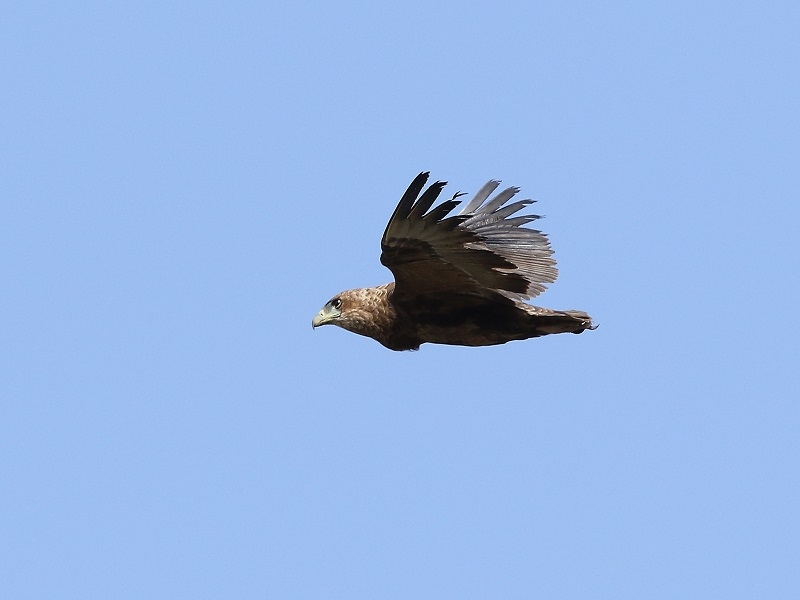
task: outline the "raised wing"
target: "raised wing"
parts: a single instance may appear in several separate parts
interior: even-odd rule
[[[512,216],[534,201],[520,200],[506,205],[518,192],[519,188],[509,188],[489,199],[500,183],[496,181],[489,181],[458,214],[447,216],[459,203],[457,195],[431,209],[446,183],[436,181],[420,195],[430,173],[424,172],[416,177],[397,205],[383,235],[381,261],[396,277],[395,295],[399,297],[424,295],[442,292],[454,294],[490,297],[500,294],[512,299],[528,299],[541,293],[547,284],[555,281],[557,273],[548,240],[543,233],[522,226],[541,217],[537,215]]]

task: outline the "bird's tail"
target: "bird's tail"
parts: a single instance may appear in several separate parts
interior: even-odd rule
[[[592,323],[592,319],[588,313],[582,311],[574,310],[560,311],[529,306],[530,310],[526,311],[530,314],[530,324],[539,336],[544,335],[562,333],[572,333],[579,334],[586,330],[592,330],[598,327]]]

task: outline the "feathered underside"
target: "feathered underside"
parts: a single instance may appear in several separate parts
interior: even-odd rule
[[[548,238],[540,231],[524,227],[541,216],[516,214],[534,201],[526,199],[508,203],[520,190],[511,186],[490,198],[499,185],[498,181],[489,181],[457,214],[450,214],[460,203],[459,194],[433,208],[445,184],[437,181],[422,192],[429,173],[421,173],[412,183],[401,199],[388,223],[381,242],[381,262],[394,273],[395,283],[343,292],[329,301],[311,323],[316,326],[330,323],[373,338],[394,350],[416,349],[425,342],[472,346],[491,345],[561,332],[579,333],[594,326],[588,314],[581,311],[558,311],[528,305],[522,301],[536,296],[558,277]]]

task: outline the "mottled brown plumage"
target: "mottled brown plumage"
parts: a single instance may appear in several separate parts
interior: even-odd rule
[[[311,325],[334,324],[355,333],[371,337],[392,350],[418,349],[425,342],[455,345],[482,346],[564,332],[578,333],[594,327],[588,314],[581,311],[558,311],[529,305],[523,301],[536,296],[558,277],[547,237],[541,232],[523,226],[541,217],[537,215],[511,216],[533,202],[527,199],[505,204],[518,193],[519,188],[509,188],[490,198],[500,182],[489,181],[457,215],[447,216],[460,202],[455,197],[431,209],[446,183],[437,181],[422,192],[429,174],[421,173],[413,181],[395,209],[382,238],[381,262],[394,273],[395,282],[373,287],[345,291],[332,298],[314,318]]]

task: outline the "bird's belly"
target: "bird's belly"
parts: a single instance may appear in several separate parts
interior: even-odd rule
[[[457,327],[451,327],[432,325],[422,325],[418,327],[418,336],[425,342],[448,345],[480,346],[501,344],[513,340],[526,339],[524,334],[505,331],[490,330],[471,323],[464,323]]]

